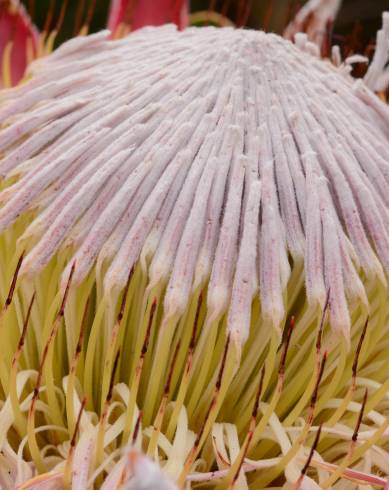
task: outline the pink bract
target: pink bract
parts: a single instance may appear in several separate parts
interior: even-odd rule
[[[10,56],[11,74],[11,79],[12,85],[17,84],[23,76],[27,62],[27,56],[28,44],[31,43],[31,49],[34,50],[38,39],[38,31],[32,23],[24,7],[16,0],[4,0],[0,2],[0,60],[3,60],[4,51],[9,43],[12,42],[11,57]],[[3,84],[3,62],[0,65],[0,88]]]
[[[130,24],[133,30],[149,25],[157,26],[169,23],[174,23],[181,29],[188,25],[188,0],[156,0],[151,2],[148,0],[112,0],[111,5],[108,22],[108,28],[113,32],[122,24]]]

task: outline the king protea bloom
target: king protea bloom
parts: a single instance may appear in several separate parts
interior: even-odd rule
[[[170,26],[141,29],[121,40],[110,40],[108,31],[71,40],[50,55],[31,63],[24,84],[0,93],[0,169],[1,179],[0,238],[1,358],[0,369],[0,485],[5,489],[186,489],[203,487],[245,489],[271,488],[344,489],[368,485],[385,487],[389,464],[389,318],[387,275],[389,264],[389,108],[361,81],[353,81],[346,66],[337,67],[317,56],[318,47],[300,36],[297,46],[273,34],[228,28],[191,28],[181,32]]]

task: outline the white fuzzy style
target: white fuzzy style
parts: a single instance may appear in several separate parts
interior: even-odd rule
[[[372,62],[364,78],[366,85],[373,90],[378,91],[385,91],[389,84],[389,10],[388,12],[384,12],[382,17],[383,21],[382,29],[377,32],[376,44],[376,48]]]
[[[102,490],[110,490],[114,488],[123,488],[123,490],[178,490],[178,488],[171,480],[166,477],[157,464],[147,457],[140,453],[131,450],[129,453],[119,460],[101,487]]]
[[[342,4],[342,0],[308,0],[302,8],[298,12],[295,17],[286,28],[283,35],[288,39],[293,39],[295,35],[299,36],[302,30],[307,33],[307,38],[320,46],[325,42],[328,23],[333,23]],[[306,43],[305,48],[308,51],[310,47],[310,43]]]
[[[183,314],[194,288],[203,287],[209,279],[207,302],[210,314],[218,316],[228,311],[228,328],[243,341],[247,338],[253,296],[259,295],[263,316],[278,329],[285,316],[285,291],[293,264],[304,264],[308,302],[323,307],[329,290],[332,327],[348,337],[350,326],[348,298],[366,299],[358,268],[384,282],[389,265],[389,110],[362,81],[355,82],[346,71],[320,59],[315,51],[300,48],[274,34],[229,28],[191,28],[179,33],[173,26],[142,29],[121,40],[111,41],[107,32],[72,40],[44,59],[36,60],[30,67],[30,80],[0,95],[0,175],[14,183],[0,191],[0,231],[7,229],[22,213],[34,211],[34,218],[21,238],[22,243],[31,244],[21,270],[29,275],[40,272],[61,247],[73,253],[63,277],[65,282],[75,259],[74,283],[79,285],[97,261],[99,271],[105,271],[104,286],[107,292],[120,291],[138,258],[149,273],[150,286],[161,281],[168,286],[164,302],[167,316]],[[366,77],[372,87],[377,64],[382,65],[382,48],[377,49],[376,61]]]

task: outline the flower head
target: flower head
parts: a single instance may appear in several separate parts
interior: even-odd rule
[[[109,40],[108,32],[77,38],[30,65],[27,82],[1,95],[0,118],[1,230],[3,310],[1,319],[5,345],[0,375],[3,397],[0,439],[5,451],[0,468],[13,467],[10,477],[1,472],[5,488],[44,478],[69,488],[136,488],[148,488],[148,476],[163,474],[153,488],[188,488],[207,480],[231,488],[262,488],[280,482],[300,488],[329,488],[341,477],[366,481],[388,456],[382,438],[389,425],[386,410],[388,336],[387,275],[389,264],[389,179],[388,108],[367,87],[353,80],[346,69],[320,60],[313,45],[300,35],[298,47],[273,34],[236,29],[194,28],[179,32],[172,26],[142,29],[121,40]]]

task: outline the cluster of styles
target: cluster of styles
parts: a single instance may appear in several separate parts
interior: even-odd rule
[[[190,28],[180,32],[169,26],[142,29],[120,40],[109,40],[109,31],[73,39],[48,56],[32,62],[23,84],[0,92],[0,341],[0,486],[4,489],[188,489],[209,486],[219,489],[353,489],[364,483],[384,487],[389,464],[389,311],[387,277],[389,261],[389,108],[361,81],[354,81],[346,66],[320,60],[313,45],[300,35],[298,46],[274,34],[229,28]]]

